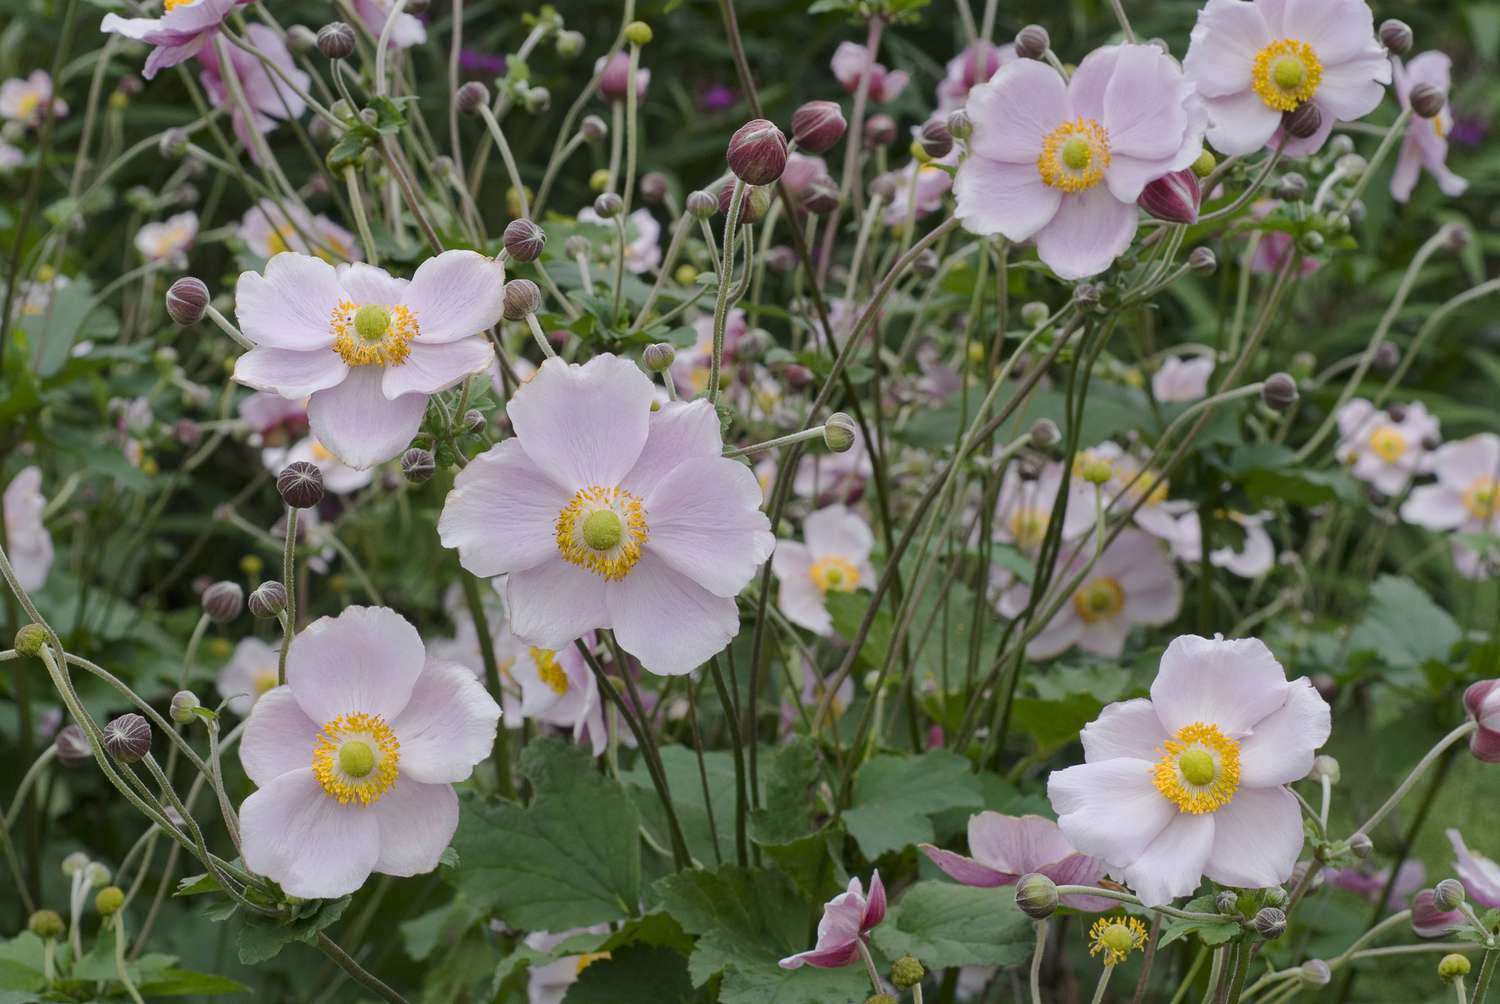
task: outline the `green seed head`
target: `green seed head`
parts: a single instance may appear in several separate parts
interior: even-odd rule
[[[618,515],[610,510],[601,510],[591,514],[585,521],[583,527],[584,542],[593,550],[602,552],[611,550],[619,544],[623,533],[623,525]]]
[[[1092,152],[1087,141],[1078,137],[1073,137],[1064,144],[1061,154],[1062,161],[1070,170],[1077,171],[1085,170],[1090,164],[1092,157]]]
[[[358,778],[368,776],[375,767],[374,751],[367,743],[359,741],[346,742],[340,749],[338,755],[340,770],[348,776]]]
[[[1178,765],[1185,779],[1191,784],[1202,787],[1212,782],[1216,774],[1214,759],[1210,753],[1201,749],[1190,749],[1179,756]]]
[[[356,332],[360,338],[366,341],[379,341],[384,337],[390,326],[390,314],[383,306],[368,304],[359,309],[355,316],[354,322]]]

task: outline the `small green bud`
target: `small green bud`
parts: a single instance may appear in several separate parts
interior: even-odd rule
[[[875,994],[866,999],[865,1004],[899,1004],[896,1000],[889,995],[883,994]]]
[[[1434,889],[1434,905],[1439,909],[1445,912],[1455,910],[1466,900],[1466,891],[1462,883],[1456,879],[1449,878],[1438,882]]]
[[[642,354],[642,360],[648,370],[654,373],[660,373],[670,368],[675,360],[675,349],[670,343],[660,342],[646,347]]]
[[[903,990],[908,989],[920,983],[925,975],[925,970],[920,961],[914,957],[908,955],[897,959],[892,965],[890,976],[892,982],[896,988]]]
[[[1278,938],[1285,932],[1287,924],[1286,914],[1279,908],[1268,906],[1258,911],[1252,920],[1251,925],[1265,940],[1274,940]]]
[[[1216,159],[1212,153],[1205,149],[1190,167],[1195,175],[1200,178],[1206,177],[1212,173],[1217,164]]]
[[[47,642],[48,637],[46,629],[39,624],[31,623],[20,628],[15,637],[14,646],[18,654],[26,656],[38,656]]]
[[[632,45],[641,46],[649,44],[653,38],[653,32],[650,26],[642,21],[637,20],[629,23],[624,30],[624,36]]]
[[[34,934],[44,940],[56,940],[62,937],[66,930],[64,922],[60,915],[55,911],[48,909],[43,909],[32,914],[28,921],[28,929]]]
[[[1332,976],[1330,968],[1326,962],[1320,959],[1312,959],[1303,963],[1299,968],[1299,978],[1303,984],[1312,987],[1320,987],[1328,985],[1331,981]]]
[[[1465,956],[1455,953],[1450,953],[1442,958],[1438,965],[1438,976],[1446,982],[1450,982],[1466,975],[1471,971],[1471,963]]]
[[[95,908],[100,915],[108,917],[118,912],[125,903],[125,894],[119,887],[110,885],[102,889],[95,897]]]
[[[854,445],[857,428],[855,424],[847,414],[836,412],[828,417],[824,425],[823,436],[825,444],[832,453],[844,453]]]
[[[199,699],[191,691],[183,690],[178,692],[172,697],[170,705],[170,716],[175,723],[182,724],[188,724],[196,718],[196,712],[201,706]]]
[[[1032,873],[1022,877],[1017,883],[1015,901],[1018,908],[1029,917],[1040,921],[1049,917],[1058,909],[1059,897],[1055,883],[1048,876],[1038,873]]]
[[[1112,466],[1107,460],[1095,457],[1090,457],[1083,463],[1080,472],[1086,482],[1096,485],[1102,485],[1109,481],[1113,475]]]

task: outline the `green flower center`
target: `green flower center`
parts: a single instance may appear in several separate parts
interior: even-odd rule
[[[355,740],[344,743],[339,749],[338,756],[340,770],[349,777],[364,777],[370,774],[375,764],[375,755],[373,749],[365,742]]]
[[[623,525],[618,515],[611,510],[597,510],[585,519],[583,527],[583,538],[588,547],[596,551],[608,551],[619,545],[623,532]]]
[[[355,315],[354,324],[357,335],[365,341],[374,342],[383,339],[389,329],[391,321],[390,313],[383,307],[375,304],[368,304],[361,307]]]
[[[1303,65],[1298,59],[1288,57],[1277,61],[1274,66],[1273,75],[1275,82],[1281,89],[1290,91],[1300,86],[1307,74]]]
[[[1083,171],[1090,165],[1092,155],[1089,144],[1084,138],[1074,136],[1065,143],[1061,152],[1061,159],[1068,168],[1075,171]]]
[[[1213,756],[1206,749],[1194,748],[1183,752],[1178,759],[1178,766],[1187,781],[1196,786],[1206,786],[1214,780],[1216,775],[1216,768]]]

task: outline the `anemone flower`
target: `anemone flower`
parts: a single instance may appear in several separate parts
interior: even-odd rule
[[[1408,200],[1422,169],[1432,175],[1442,193],[1453,198],[1461,195],[1468,189],[1468,182],[1448,168],[1446,162],[1454,118],[1446,99],[1450,88],[1451,60],[1446,54],[1430,50],[1415,57],[1404,66],[1399,59],[1393,60],[1394,89],[1402,109],[1410,107],[1410,93],[1414,87],[1424,83],[1436,88],[1444,97],[1444,103],[1438,114],[1429,118],[1417,118],[1408,125],[1390,182],[1392,197],[1401,203]]]
[[[42,474],[39,468],[30,465],[17,473],[3,493],[3,514],[7,554],[21,588],[28,591],[40,590],[45,583],[54,559],[53,541],[44,523],[46,500],[41,491]]]
[[[123,18],[114,13],[106,13],[99,30],[151,45],[141,76],[150,81],[161,70],[175,66],[198,55],[217,33],[224,18],[237,6],[238,0],[166,0],[162,17]]]
[[[778,606],[789,621],[826,637],[833,632],[832,620],[825,603],[829,592],[850,592],[859,588],[870,589],[874,586],[875,573],[869,559],[873,544],[873,534],[865,520],[840,503],[810,513],[803,522],[803,542],[779,541],[773,557],[772,568],[779,582]]]
[[[813,949],[780,960],[781,969],[795,970],[807,964],[818,968],[843,968],[859,958],[859,946],[865,935],[884,920],[887,905],[884,887],[877,869],[872,875],[868,897],[858,876],[851,878],[846,891],[827,902],[819,923],[816,942]]]
[[[1015,885],[1025,874],[1042,873],[1058,885],[1095,885],[1107,870],[1103,862],[1076,851],[1054,821],[1038,815],[1008,816],[992,810],[970,816],[967,829],[970,857],[927,844],[918,845],[923,853],[948,876],[965,885],[985,888]],[[1072,894],[1059,898],[1062,905],[1091,912],[1107,910],[1117,905],[1117,900],[1102,897]]]

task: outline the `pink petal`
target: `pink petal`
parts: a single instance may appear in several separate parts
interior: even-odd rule
[[[1097,886],[1108,870],[1106,865],[1097,858],[1075,853],[1057,862],[1038,870],[1059,885],[1074,885]],[[1101,912],[1119,907],[1118,901],[1107,897],[1078,894],[1060,896],[1060,903],[1073,909],[1089,912]]]
[[[882,922],[887,910],[887,899],[885,887],[877,869],[873,871],[864,914],[861,924],[861,932],[865,933],[871,930]]]
[[[1469,488],[1477,478],[1493,477],[1500,468],[1500,437],[1490,433],[1482,433],[1459,441],[1443,444],[1433,455],[1433,469],[1440,483],[1447,485],[1461,493]]]
[[[647,439],[654,390],[651,381],[629,360],[603,353],[580,366],[549,358],[530,381],[519,387],[506,408],[516,432],[532,461],[561,486],[571,490],[592,486],[619,486],[642,454]]]
[[[1151,699],[1165,730],[1173,733],[1191,723],[1214,724],[1229,737],[1245,737],[1261,722],[1287,702],[1288,687],[1284,669],[1259,639],[1222,640],[1183,634],[1172,641],[1161,658],[1159,672],[1151,687]]]
[[[247,775],[257,786],[263,787],[281,775],[310,767],[312,754],[321,726],[310,719],[296,699],[290,686],[279,686],[263,694],[254,704],[246,723],[239,751],[240,759]]]
[[[389,723],[405,708],[425,661],[425,649],[414,627],[399,614],[386,607],[347,607],[339,616],[319,618],[294,637],[287,658],[287,683],[304,713],[320,726],[342,715],[356,713],[379,715]]]
[[[399,304],[409,283],[406,279],[392,276],[383,269],[359,262],[340,266],[338,270],[340,282],[349,298],[358,305],[373,304],[388,307]]]
[[[1341,121],[1352,121],[1363,117],[1378,107],[1385,94],[1385,86],[1390,80],[1390,66],[1386,56],[1377,50],[1350,61],[1325,67],[1314,99],[1326,119],[1331,115]]]
[[[394,400],[405,394],[431,395],[455,386],[468,376],[485,371],[494,359],[493,351],[489,343],[480,337],[448,343],[413,342],[410,346],[410,355],[398,365],[385,367],[381,388],[387,399]]]
[[[1313,48],[1325,68],[1365,55],[1377,54],[1384,60],[1385,54],[1375,37],[1372,11],[1365,0],[1285,0],[1282,22],[1282,33],[1308,43]]]
[[[1013,241],[1028,240],[1053,220],[1062,202],[1062,192],[1045,184],[1040,177],[1035,159],[1026,164],[1013,164],[971,155],[960,167],[954,186],[956,201],[955,213],[969,232],[982,235],[1000,234]]]
[[[247,798],[239,810],[244,864],[253,872],[272,878],[290,895],[305,899],[338,898],[358,890],[374,868],[380,853],[380,831],[373,812],[358,804],[342,805],[323,790],[310,767],[279,776]]]
[[[1001,871],[1018,875],[1036,871],[1073,854],[1074,850],[1055,821],[1036,815],[1013,817],[990,810],[970,817],[967,830],[970,849],[975,859]]]
[[[1123,757],[1153,761],[1164,755],[1163,744],[1167,736],[1150,701],[1140,698],[1109,704],[1101,712],[1099,717],[1085,727],[1080,736],[1085,753],[1086,762],[1098,762]]]
[[[817,556],[838,555],[858,564],[867,559],[873,547],[873,535],[867,523],[842,504],[835,504],[809,514],[803,522],[803,535],[812,554]]]
[[[373,817],[378,827],[378,856],[373,869],[387,875],[405,877],[433,872],[456,831],[459,815],[458,799],[451,785],[422,783],[409,776],[405,769],[405,749],[403,745],[401,774],[395,785],[365,811]]]
[[[616,635],[623,648],[638,659],[647,670],[662,675],[681,675],[691,672],[727,645],[739,629],[738,609],[733,597],[721,597],[700,586],[693,579],[671,568],[655,553],[647,550],[630,573],[607,591],[606,600]]]
[[[418,432],[428,404],[428,397],[423,394],[406,394],[394,400],[387,399],[380,388],[384,369],[374,364],[352,368],[348,377],[337,386],[314,393],[308,402],[308,417],[311,430],[328,450],[349,466],[364,469],[389,460],[404,451]]]
[[[1242,781],[1229,803],[1211,814],[1215,824],[1214,843],[1203,872],[1213,881],[1225,885],[1248,888],[1266,888],[1288,881],[1305,841],[1300,808],[1294,796],[1282,787],[1251,787]]]
[[[1123,871],[1127,882],[1146,907],[1167,905],[1174,898],[1190,895],[1199,885],[1215,839],[1216,814],[1191,815],[1178,813],[1145,850],[1124,866]]]
[[[1020,876],[1002,872],[962,855],[927,844],[920,844],[920,849],[937,867],[954,880],[968,886],[990,888],[1013,884]]]
[[[711,404],[705,399],[689,402],[670,402],[651,413],[646,442],[634,466],[621,485],[642,498],[650,493],[659,481],[678,465],[691,458],[721,456],[723,445],[718,416]]]
[[[504,268],[496,261],[471,250],[450,250],[426,261],[418,268],[401,301],[412,310],[420,326],[422,340],[428,344],[454,341],[484,332],[502,320],[504,296]]]
[[[736,597],[770,555],[775,545],[767,517],[760,511],[761,487],[749,468],[724,457],[689,459],[664,476],[644,502],[650,533],[644,550],[717,596]]]
[[[1236,0],[1210,0],[1199,12],[1183,64],[1185,71],[1200,94],[1206,98],[1227,96],[1250,90],[1254,56],[1273,39],[1257,4]]]
[[[235,313],[242,333],[253,343],[277,348],[306,350],[331,347],[334,339],[331,324],[333,311],[345,297],[334,267],[315,257],[285,251],[268,260],[263,276],[249,270],[240,274],[235,293]]]
[[[429,661],[413,688],[407,705],[389,725],[400,744],[400,776],[428,785],[458,782],[470,777],[474,765],[490,756],[501,711],[479,678],[466,668],[455,664]]]
[[[988,83],[974,87],[969,94],[967,110],[974,126],[970,147],[971,154],[990,160],[1035,166],[1047,134],[1071,116],[1067,85],[1055,70],[1042,62],[1022,59],[1002,67]]]
[[[325,347],[308,351],[258,346],[236,359],[234,378],[237,382],[256,389],[278,394],[289,399],[297,399],[337,386],[348,377],[350,370],[338,354]]]
[[[514,634],[526,642],[540,647],[558,650],[589,631],[611,625],[611,612],[606,603],[607,583],[598,575],[566,561],[559,555],[507,576],[505,591]],[[640,572],[638,565],[628,578]]]
[[[1096,185],[1090,189],[1064,196],[1055,217],[1035,235],[1039,257],[1061,278],[1072,280],[1098,274],[1106,269],[1129,247],[1136,230],[1138,213],[1133,201],[1123,202],[1117,199],[1105,185]]]
[[[1120,758],[1075,766],[1050,774],[1047,793],[1063,833],[1075,848],[1119,868],[1138,858],[1178,814],[1177,808],[1154,787],[1152,776],[1154,761]]]
[[[1305,777],[1311,769],[1315,751],[1326,742],[1331,730],[1331,713],[1328,705],[1306,677],[1288,683],[1286,705],[1255,725],[1253,733],[1240,743],[1240,784],[1251,788],[1288,784]]]
[[[1255,91],[1249,89],[1220,97],[1204,97],[1210,123],[1207,132],[1207,140],[1217,150],[1226,155],[1238,155],[1251,153],[1266,146],[1280,126],[1281,114],[1267,105]],[[1228,0],[1238,4],[1244,0]]]
[[[528,569],[559,555],[554,524],[570,497],[538,469],[514,436],[476,456],[457,476],[438,520],[438,533],[443,546],[458,549],[462,565],[477,576],[486,577]]]
[[[1106,94],[1126,46],[1121,44],[1099,46],[1087,54],[1070,77],[1068,83],[1068,96],[1071,109],[1070,116],[1096,120],[1109,127],[1110,123],[1106,122]],[[1111,129],[1111,146],[1114,138]]]

